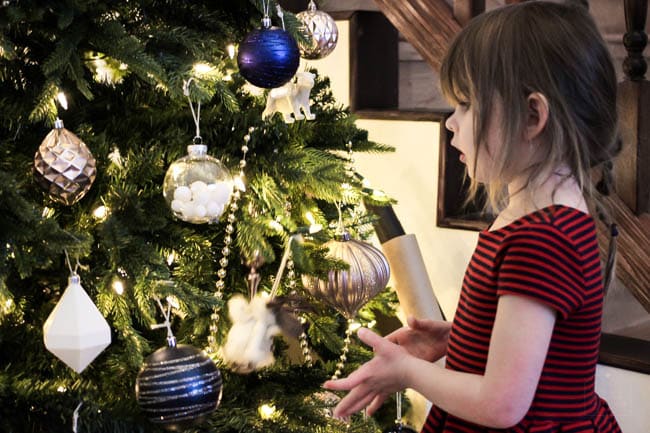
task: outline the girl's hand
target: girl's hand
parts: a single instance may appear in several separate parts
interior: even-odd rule
[[[417,319],[411,316],[407,320],[407,326],[401,328],[393,332],[386,337],[390,341],[403,347],[412,355],[418,358],[431,362],[435,362],[446,354],[449,334],[451,327],[451,322],[441,321],[436,321],[428,319]]]
[[[364,364],[346,378],[335,380],[330,380],[324,383],[324,388],[332,390],[347,390],[351,391],[339,403],[334,410],[334,417],[347,417],[367,406],[369,415],[379,408],[387,396],[407,387],[408,360],[413,358],[407,350],[365,328],[361,328],[358,332],[359,339],[372,348],[374,352],[374,358]]]

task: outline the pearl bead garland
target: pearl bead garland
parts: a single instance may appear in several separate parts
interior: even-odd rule
[[[229,213],[226,219],[225,235],[223,240],[224,246],[221,250],[222,257],[219,261],[220,268],[217,272],[218,279],[215,285],[216,290],[214,296],[220,300],[223,298],[223,290],[225,287],[225,279],[227,275],[228,258],[231,252],[231,245],[233,241],[232,235],[235,231],[234,223],[236,222],[236,212],[239,208],[238,203],[241,197],[241,192],[246,190],[243,184],[244,170],[246,166],[246,156],[249,149],[248,144],[250,140],[250,134],[245,134],[244,139],[245,143],[241,148],[243,155],[239,163],[240,169],[239,177],[242,183],[235,183],[235,190],[233,193],[231,202],[229,206]],[[218,329],[218,325],[220,318],[219,313],[219,309],[215,308],[211,315],[210,334],[208,337],[208,346],[205,352],[212,353],[216,353],[217,349],[216,340],[216,336]],[[248,132],[252,132],[253,128],[250,128]]]

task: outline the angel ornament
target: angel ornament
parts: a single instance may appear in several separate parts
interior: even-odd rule
[[[222,359],[237,373],[246,374],[272,365],[276,361],[272,352],[273,338],[281,334],[296,338],[302,333],[302,326],[299,320],[295,318],[285,299],[279,297],[275,297],[284,268],[288,259],[290,244],[289,242],[272,288],[271,293],[256,292],[261,278],[255,269],[263,263],[259,257],[248,263],[251,269],[247,278],[250,295],[250,301],[240,294],[233,296],[228,302],[228,311],[232,326],[228,333],[226,342],[221,351]]]
[[[310,92],[314,85],[315,74],[308,72],[298,72],[292,80],[280,87],[271,89],[268,95],[266,107],[262,114],[265,119],[271,117],[274,113],[279,112],[283,115],[283,118],[286,123],[292,123],[296,120],[311,120],[315,119],[315,115],[310,112]]]

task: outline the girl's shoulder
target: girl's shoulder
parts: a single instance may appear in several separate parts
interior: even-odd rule
[[[553,204],[519,217],[504,225],[494,228],[494,224],[489,228],[485,229],[484,231],[493,233],[502,232],[506,233],[536,225],[550,225],[558,228],[569,227],[593,223],[593,219],[590,214],[579,209],[560,204]]]
[[[518,238],[532,235],[536,232],[543,232],[566,238],[570,243],[579,242],[586,236],[590,238],[596,236],[596,225],[592,216],[582,210],[561,204],[555,204],[537,210],[518,218],[507,224],[495,229],[490,228],[483,231],[480,235],[503,240]]]

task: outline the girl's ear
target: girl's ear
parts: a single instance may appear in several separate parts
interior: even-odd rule
[[[548,101],[544,95],[538,92],[534,92],[529,95],[527,99],[527,107],[528,111],[527,115],[526,138],[529,142],[530,141],[537,137],[544,129],[548,121],[549,109]]]

